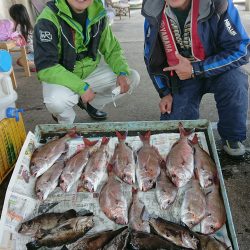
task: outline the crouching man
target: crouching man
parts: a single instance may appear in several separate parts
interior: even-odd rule
[[[108,103],[113,102],[112,91],[116,86],[120,86],[120,94],[117,98],[122,96],[129,91],[130,93],[139,83],[140,77],[136,71],[130,69],[124,57],[123,52],[108,23],[106,13],[101,0],[87,0],[83,1],[73,0],[58,0],[49,2],[38,18],[34,30],[34,45],[35,63],[38,74],[38,78],[42,82],[44,103],[54,119],[59,123],[74,123],[75,115],[73,108],[76,105],[83,109],[94,119],[106,119],[107,113],[100,110]]]

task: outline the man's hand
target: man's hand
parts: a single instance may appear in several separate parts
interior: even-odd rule
[[[126,93],[129,89],[130,82],[128,77],[123,75],[121,75],[117,77],[117,82],[116,82],[119,87],[120,85],[121,91],[120,93],[123,94],[121,93]]]
[[[173,98],[171,94],[168,94],[168,95],[162,98],[159,104],[160,111],[162,114],[166,113],[170,114],[172,109],[172,106]]]
[[[91,102],[95,97],[95,94],[91,88],[89,87],[81,96],[82,101],[85,103]]]
[[[179,60],[179,64],[178,64],[174,66],[164,68],[163,71],[175,71],[178,76],[180,80],[186,80],[191,78],[192,72],[192,66],[189,60],[186,58],[182,56],[178,53],[176,53],[176,56]]]

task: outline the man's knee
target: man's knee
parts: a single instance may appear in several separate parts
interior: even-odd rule
[[[58,98],[49,98],[49,99],[47,98],[44,102],[48,111],[53,114],[60,114],[64,112],[67,107],[65,100]]]
[[[218,90],[220,93],[222,89],[225,91],[235,95],[236,94],[243,91],[243,92],[247,91],[248,87],[248,75],[240,68],[238,68],[227,72],[220,76],[218,80],[220,88],[219,86]]]

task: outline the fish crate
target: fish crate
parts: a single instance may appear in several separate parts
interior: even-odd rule
[[[76,128],[76,132],[80,135],[87,138],[107,136],[108,137],[115,137],[115,131],[128,131],[128,136],[137,136],[139,132],[145,132],[150,130],[152,135],[156,134],[167,133],[179,133],[178,127],[179,121],[135,121],[131,122],[111,122],[89,123],[76,123],[72,125],[54,124],[49,124],[37,125],[35,129],[35,135],[37,140],[41,143],[45,143],[49,139],[58,136],[60,137],[66,134],[69,129]],[[232,244],[233,250],[238,250],[239,248],[230,207],[222,172],[220,163],[216,147],[212,128],[211,123],[207,120],[192,120],[188,121],[181,121],[185,129],[191,129],[195,128],[196,132],[204,132],[210,155],[216,163],[220,185],[220,189],[222,197],[224,202],[226,213],[227,218],[226,227],[229,238]]]
[[[13,118],[6,118],[0,121],[0,185],[14,167],[26,137],[26,133],[24,123],[21,115],[18,117],[20,117],[19,121],[17,121]]]

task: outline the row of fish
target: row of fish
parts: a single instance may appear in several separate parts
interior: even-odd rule
[[[52,247],[65,246],[61,249],[80,250],[90,250],[99,249],[110,250],[133,249],[143,249],[147,250],[156,249],[174,249],[172,250],[187,249],[214,250],[225,250],[227,246],[212,237],[195,233],[186,227],[158,218],[149,218],[147,222],[152,228],[151,232],[134,231],[133,228],[124,227],[114,231],[111,230],[84,236],[94,225],[93,220],[93,215],[89,214],[81,215],[72,209],[62,213],[49,213],[40,215],[28,221],[23,222],[18,232],[24,235],[35,237],[35,240],[27,244],[27,249],[38,249],[43,246]]]

